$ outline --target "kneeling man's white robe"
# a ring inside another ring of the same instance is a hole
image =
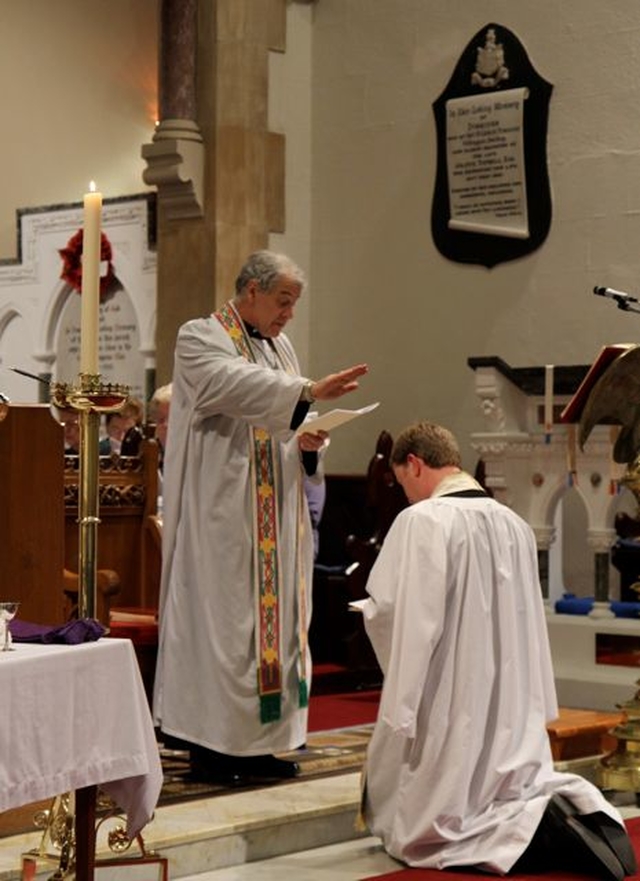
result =
[[[531,528],[509,508],[487,497],[461,497],[446,494],[480,487],[469,475],[461,474],[443,480],[433,497],[401,511],[388,534],[367,584],[370,597],[364,605],[365,625],[385,676],[380,711],[367,754],[365,815],[372,832],[382,838],[388,853],[412,866],[439,867],[474,865],[499,873],[507,872],[526,849],[554,791],[565,795],[581,813],[603,810],[621,824],[619,815],[594,786],[579,776],[554,771],[546,723],[559,715],[539,579],[535,540]]]

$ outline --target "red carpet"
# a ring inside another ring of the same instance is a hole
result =
[[[311,696],[309,707],[309,731],[315,732],[362,725],[375,722],[377,713],[380,695],[380,690],[354,692]]]
[[[478,872],[450,870],[445,871],[430,869],[406,868],[384,874],[369,877],[361,881],[447,881],[479,881],[479,879],[487,879],[503,877]],[[535,879],[535,881],[574,881],[587,877],[581,874],[562,871],[531,875],[509,875],[505,878],[522,879]],[[633,843],[637,859],[640,865],[640,817],[627,821],[627,827],[629,835]],[[640,875],[634,875],[632,879],[639,879]]]

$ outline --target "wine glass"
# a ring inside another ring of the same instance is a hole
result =
[[[0,602],[0,632],[4,628],[4,635],[2,639],[2,644],[0,647],[0,651],[11,651],[11,635],[9,629],[9,623],[15,616],[19,606],[19,602],[11,601]]]

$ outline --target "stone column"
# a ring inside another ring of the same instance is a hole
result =
[[[615,538],[615,531],[611,529],[588,529],[587,543],[594,551],[595,570],[594,581],[594,604],[589,616],[595,618],[611,618],[615,617],[610,607],[609,596],[609,572],[610,548]]]
[[[196,95],[197,0],[162,0],[160,17],[159,108],[160,117],[151,144],[142,145],[142,155],[148,166],[143,173],[145,183],[156,186],[168,219],[202,217],[204,160],[203,139],[196,119],[197,115]]]
[[[160,16],[159,102],[160,124],[173,120],[180,121],[194,121],[196,117],[195,80],[196,59],[195,55],[197,35],[197,0],[162,0]]]
[[[268,130],[269,52],[284,51],[286,39],[287,0],[161,0],[162,56],[160,63],[160,121],[151,144],[142,147],[147,166],[143,180],[158,187],[158,237],[157,383],[162,385],[171,378],[176,332],[183,322],[197,315],[207,314],[231,296],[236,275],[244,259],[253,250],[268,246],[269,233],[284,230],[284,135]]]
[[[549,549],[556,537],[556,528],[553,526],[532,527],[536,538],[540,582],[541,586],[543,601],[547,607],[549,604]]]

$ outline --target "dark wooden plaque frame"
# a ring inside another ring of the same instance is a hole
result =
[[[545,240],[550,229],[552,210],[550,184],[547,166],[546,145],[549,104],[553,86],[536,73],[519,38],[501,24],[489,23],[479,30],[462,53],[448,85],[432,105],[436,123],[438,158],[432,206],[431,225],[434,243],[442,255],[456,262],[480,264],[488,267],[524,256],[538,248]],[[472,96],[494,96],[497,92],[524,87],[528,89],[528,98],[524,103],[523,124],[524,164],[528,214],[529,236],[523,239],[494,234],[449,228],[450,210],[447,161],[446,102],[451,99]],[[489,30],[495,31],[497,43],[502,45],[508,76],[489,87],[472,83],[479,51],[483,47]]]

